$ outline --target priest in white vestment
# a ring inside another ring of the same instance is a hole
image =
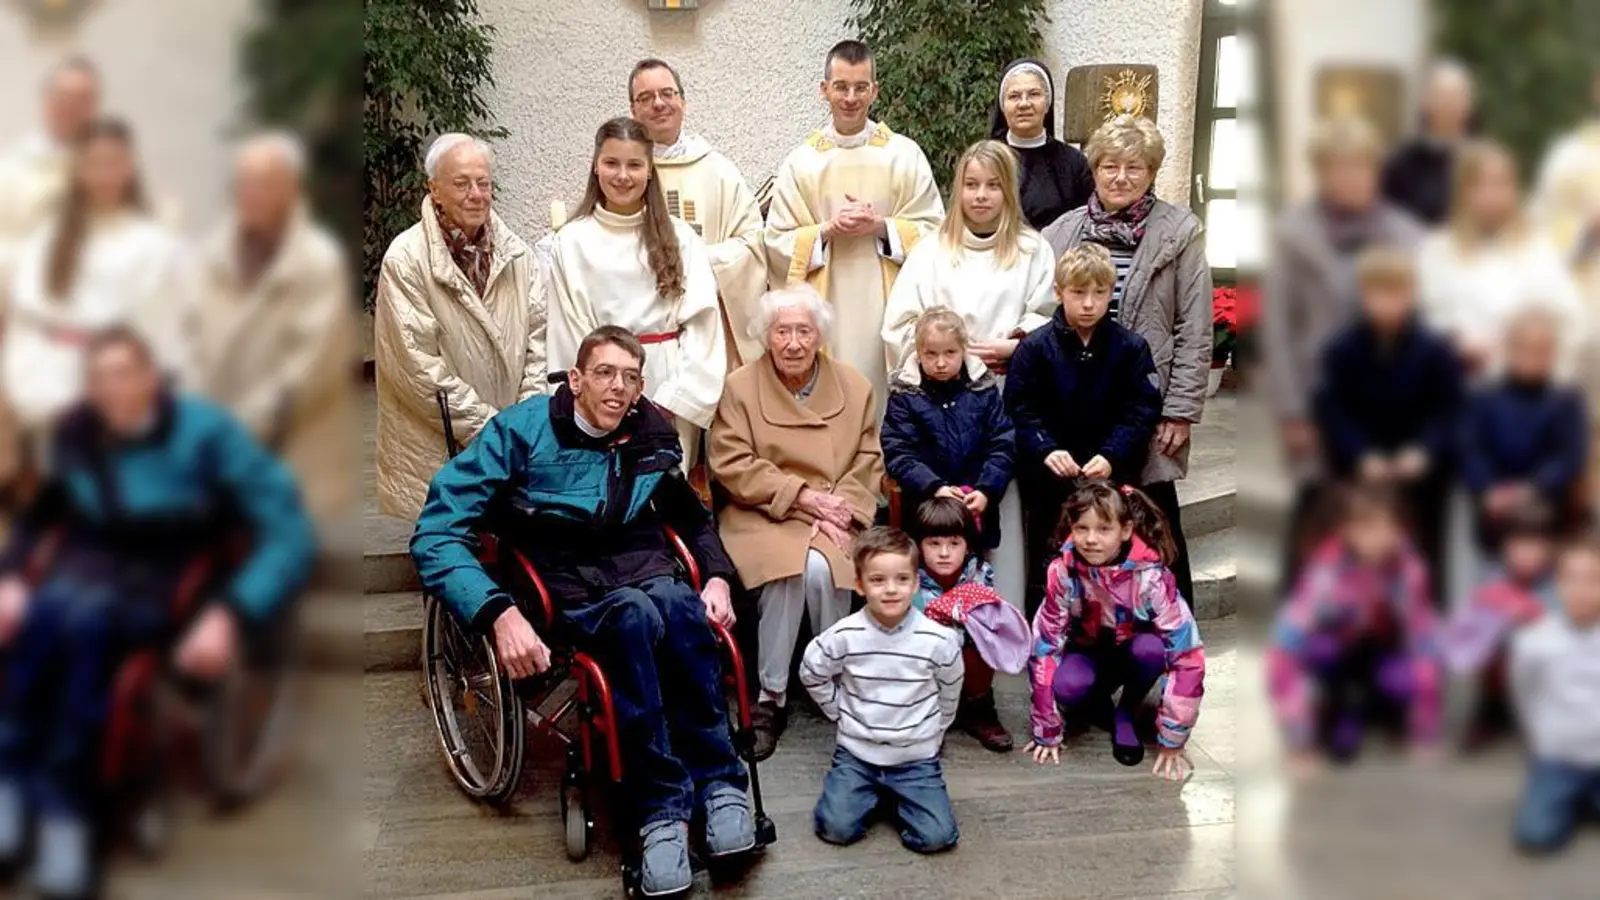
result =
[[[550,371],[559,372],[574,367],[582,339],[603,324],[627,328],[645,348],[644,392],[674,420],[682,442],[686,469],[698,462],[701,439],[716,410],[727,369],[727,355],[715,275],[704,243],[687,223],[669,215],[653,163],[653,144],[643,126],[629,117],[610,120],[599,128],[586,194],[571,220],[557,232],[550,275],[551,307],[548,353]]]
[[[836,322],[829,349],[835,358],[855,368],[872,383],[880,416],[886,401],[887,372],[881,335],[885,305],[901,265],[920,240],[938,227],[945,211],[928,162],[916,142],[867,117],[878,91],[870,51],[858,41],[842,41],[828,53],[821,92],[832,108],[830,121],[787,156],[777,174],[765,232],[771,283],[776,287],[808,280],[835,309]]]
[[[767,283],[762,216],[755,197],[737,166],[702,137],[683,129],[685,98],[677,71],[659,59],[647,59],[636,64],[629,82],[632,117],[646,128],[654,144],[655,166],[669,214],[686,222],[702,239],[718,283],[730,371],[764,352],[763,343],[748,336],[751,321]]]
[[[1014,153],[999,141],[985,140],[971,146],[958,161],[953,185],[956,201],[937,234],[918,244],[908,257],[889,295],[882,332],[888,364],[907,380],[921,377],[915,357],[915,332],[918,319],[931,308],[944,307],[962,317],[969,338],[968,375],[975,381],[989,371],[1002,377],[1021,337],[1047,323],[1059,304],[1053,285],[1055,252],[1025,220],[1019,194],[1018,164]],[[1026,589],[1026,550],[1020,502],[1014,482],[1002,497],[998,513],[1001,541],[991,558],[999,594],[1021,607]]]

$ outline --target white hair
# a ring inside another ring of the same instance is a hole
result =
[[[484,158],[488,165],[493,166],[493,152],[487,143],[473,136],[462,133],[447,133],[435,139],[427,151],[424,162],[424,170],[428,180],[435,178],[442,159],[450,152],[463,144],[470,143]]]
[[[1469,67],[1459,59],[1447,57],[1434,60],[1425,71],[1424,89],[1430,91],[1442,84],[1463,90],[1470,99],[1476,96],[1475,80]]]
[[[765,341],[767,334],[780,312],[785,309],[802,308],[810,314],[814,326],[825,344],[831,334],[833,325],[833,309],[810,284],[800,283],[780,289],[766,292],[760,298],[758,310],[749,327],[749,336],[754,339]]]
[[[280,130],[273,130],[254,134],[237,143],[234,156],[236,161],[241,159],[248,154],[260,150],[271,151],[288,167],[297,179],[304,177],[307,167],[307,154],[303,143],[297,135],[292,132]]]

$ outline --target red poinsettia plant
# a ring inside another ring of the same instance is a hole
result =
[[[1259,302],[1258,293],[1254,285],[1240,286],[1220,286],[1215,288],[1213,294],[1213,334],[1214,338],[1212,368],[1220,368],[1237,363],[1245,350],[1244,343],[1252,330],[1257,315]]]

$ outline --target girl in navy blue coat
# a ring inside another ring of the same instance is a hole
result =
[[[962,503],[980,525],[981,550],[994,550],[1001,539],[998,508],[1013,474],[1014,430],[1003,403],[998,381],[981,363],[969,367],[964,319],[946,307],[934,307],[919,317],[915,332],[916,352],[893,377],[880,438],[887,472],[900,486],[904,509],[913,510],[932,497],[950,497]]]
[[[1544,310],[1531,310],[1512,321],[1507,340],[1505,375],[1478,390],[1469,401],[1460,447],[1464,480],[1477,503],[1480,544],[1485,551],[1493,551],[1499,543],[1504,523],[1512,512],[1532,504],[1556,510],[1561,525],[1573,507],[1574,492],[1587,462],[1589,432],[1586,406],[1579,390],[1555,384],[1552,376],[1560,340],[1557,321]]]
[[[1106,316],[1116,275],[1109,252],[1099,244],[1086,243],[1068,250],[1057,263],[1055,285],[1062,304],[1048,324],[1023,338],[1011,360],[1004,393],[1007,408],[1016,426],[1017,477],[1024,501],[1028,547],[1027,611],[1031,616],[1043,598],[1046,566],[1060,555],[1060,546],[1051,544],[1065,502],[1081,479],[1106,479],[1118,484],[1137,484],[1161,411],[1160,381],[1146,340]]]

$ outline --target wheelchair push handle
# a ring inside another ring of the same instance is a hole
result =
[[[461,448],[455,437],[452,419],[449,411],[448,400],[448,391],[444,388],[440,388],[436,391],[435,398],[439,410],[443,431],[447,458],[453,458],[460,452]]]

